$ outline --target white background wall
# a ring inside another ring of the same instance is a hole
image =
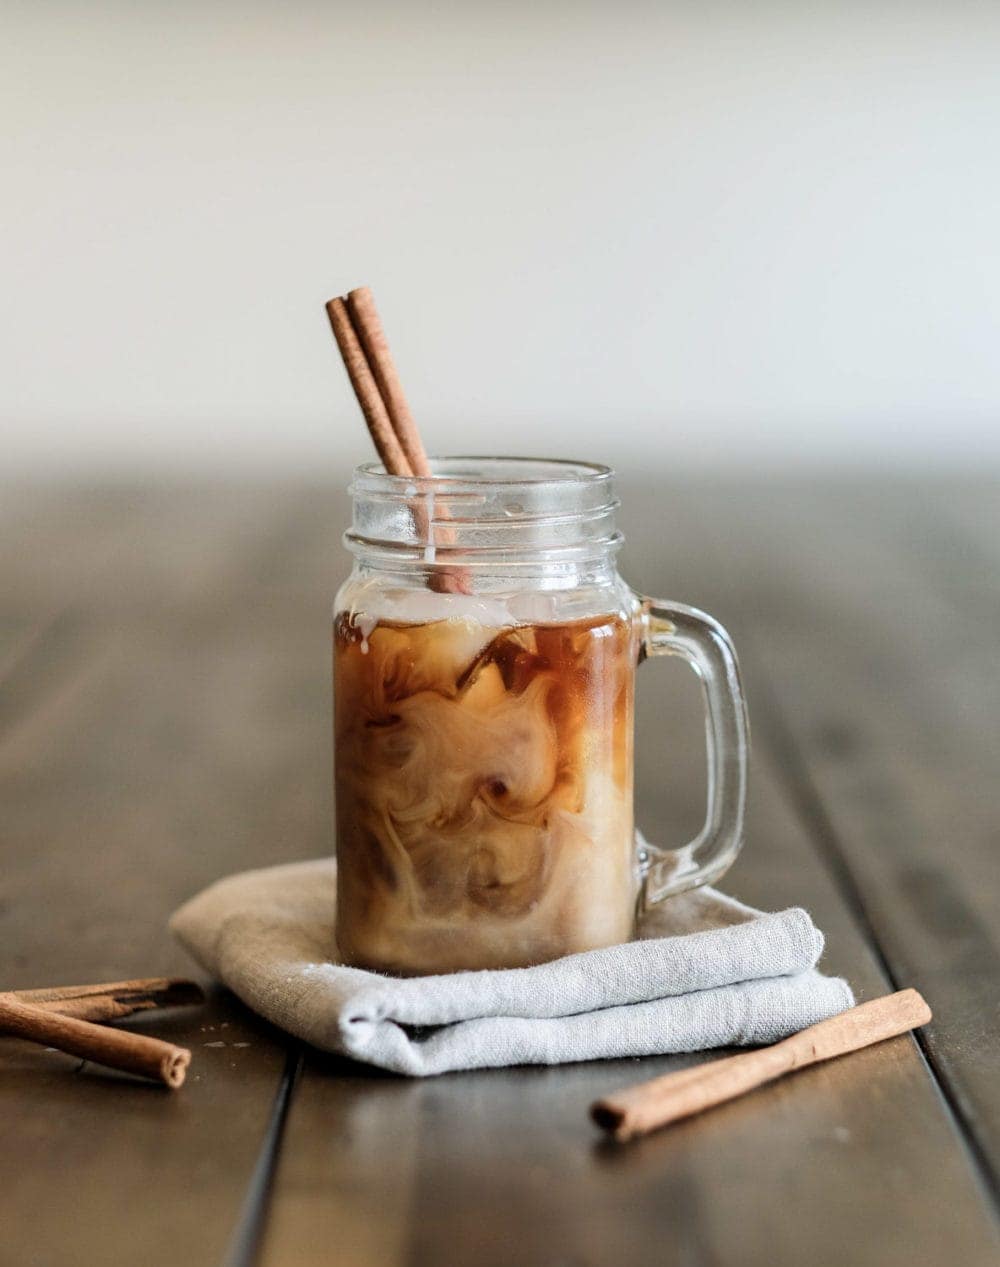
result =
[[[1000,459],[1000,7],[997,3],[640,3],[636,0],[445,3],[53,3],[4,4],[0,105],[3,453],[9,468],[310,467],[367,457],[367,445],[324,321],[323,300],[364,280],[375,288],[409,393],[432,450],[523,450],[608,458],[620,465],[971,463]]]

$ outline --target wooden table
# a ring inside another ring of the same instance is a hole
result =
[[[984,481],[729,482],[624,487],[625,575],[651,592],[705,606],[730,627],[743,657],[755,740],[748,845],[725,887],[764,908],[803,903],[828,934],[827,970],[847,974],[861,998],[915,984],[936,1012],[928,1029],[792,1078],[625,1148],[598,1139],[585,1111],[595,1095],[675,1067],[675,1058],[484,1072],[411,1082],[297,1048],[218,989],[205,1007],[132,1022],[195,1049],[187,1086],[173,1095],[10,1039],[0,1040],[0,1262],[17,1266],[261,1264],[265,1267],[567,1265],[984,1265],[998,1262],[997,1178],[1000,1173],[1000,655],[1000,485]],[[4,489],[0,514],[0,966],[8,988],[191,970],[163,927],[170,910],[202,885],[231,871],[330,851],[329,601],[347,563],[339,544],[347,503],[328,487],[132,486]],[[694,834],[703,795],[698,690],[682,666],[663,661],[642,668],[638,803],[646,832],[669,844]]]

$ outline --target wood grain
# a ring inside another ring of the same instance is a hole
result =
[[[847,899],[859,911],[895,982],[919,987],[936,1013],[921,1040],[980,1157],[993,1191],[1000,1187],[1000,1087],[996,1075],[1000,1036],[997,839],[1000,805],[997,755],[1000,751],[1000,634],[1000,567],[989,566],[998,549],[990,535],[976,537],[974,525],[997,522],[1000,488],[983,483],[922,487],[884,482],[836,489],[785,487],[764,498],[716,496],[708,514],[726,574],[719,587],[748,626],[748,649],[765,669],[771,690],[756,710],[757,734],[764,732],[780,754],[790,790],[822,842]]]
[[[907,489],[880,503],[877,490],[623,487],[627,577],[652,592],[706,606],[729,626],[744,657],[755,741],[747,848],[724,887],[757,906],[806,905],[829,937],[826,969],[847,974],[863,999],[909,983],[924,990],[937,1016],[928,1048],[960,1115],[956,1118],[911,1037],[797,1075],[621,1152],[595,1141],[585,1108],[601,1094],[692,1062],[674,1058],[476,1073],[412,1083],[311,1053],[294,1094],[270,1199],[267,1188],[281,1127],[270,1111],[286,1062],[285,1043],[216,990],[204,1013],[147,1016],[129,1023],[195,1050],[188,1082],[173,1098],[9,1041],[0,1042],[0,1217],[11,1262],[199,1264],[252,1261],[260,1233],[262,1267],[505,1264],[853,1264],[868,1267],[995,1263],[996,1220],[962,1124],[982,1151],[995,1146],[987,1000],[995,997],[995,793],[985,753],[1000,712],[978,678],[991,657],[990,596],[979,597],[992,545],[969,551],[951,545],[993,519],[992,501],[946,520],[949,497],[920,491],[919,527]],[[232,869],[318,854],[329,848],[329,601],[343,571],[336,544],[347,510],[328,488],[152,487],[26,495],[3,503],[0,521],[44,549],[29,556],[0,531],[0,630],[11,630],[6,684],[0,675],[0,791],[4,806],[0,908],[5,987],[191,971],[162,928],[167,912],[199,886]],[[694,679],[670,660],[640,669],[639,820],[655,839],[677,844],[695,834],[704,793],[700,709]]]
[[[0,793],[3,805],[0,917],[4,987],[191,971],[192,964],[168,938],[164,920],[176,904],[204,883],[238,867],[315,853],[327,844],[329,727],[327,690],[313,699],[311,663],[328,657],[328,600],[319,586],[311,612],[303,615],[296,549],[304,526],[312,542],[316,525],[296,509],[294,496],[206,490],[112,499],[109,514],[100,493],[63,500],[37,501],[21,530],[53,544],[55,557],[47,588],[38,555],[29,570],[17,554],[0,577],[0,602],[28,622],[64,597],[73,602],[72,637],[36,641],[30,656],[17,661],[16,710],[0,737]],[[212,1264],[220,1262],[239,1215],[285,1062],[284,1043],[228,996],[215,990],[206,1007],[135,1019],[130,1026],[188,1047],[195,1052],[186,1085],[172,1096],[16,1040],[0,1039],[0,1220],[7,1263]],[[72,555],[79,573],[64,574],[65,555]]]
[[[754,1097],[635,1145],[627,1158],[595,1143],[585,1109],[601,1093],[689,1063],[676,1058],[454,1075],[424,1083],[400,1082],[333,1059],[309,1057],[291,1112],[262,1250],[262,1267],[310,1267],[335,1253],[353,1267],[375,1264],[492,1264],[697,1262],[746,1265],[807,1262],[909,1267],[957,1258],[981,1265],[993,1263],[998,1247],[993,1214],[979,1187],[969,1153],[912,1039],[906,1037],[763,1090]],[[863,998],[885,993],[890,983],[828,867],[823,849],[784,784],[776,754],[756,735],[748,847],[725,888],[763,907],[805,904],[828,934],[827,969],[847,974]],[[653,837],[678,844],[695,834],[704,798],[700,704],[693,680],[669,661],[640,670],[639,775],[640,820]],[[624,490],[636,526],[626,576],[657,594],[704,602],[706,571],[716,591],[713,609],[740,641],[740,618],[727,601],[716,557],[705,540],[699,508],[658,517],[660,491]],[[764,682],[759,665],[749,673],[750,711]]]
[[[987,1267],[998,1253],[992,1216],[975,1182],[968,1155],[909,1037],[796,1076],[796,1084],[779,1084],[635,1145],[633,1156],[616,1155],[596,1139],[586,1116],[589,1103],[610,1090],[690,1063],[681,1057],[453,1075],[418,1084],[389,1078],[331,1059],[309,1059],[289,1119],[261,1261],[264,1267],[326,1263],[334,1246],[351,1267],[448,1264],[640,1263],[759,1265],[850,1262],[872,1267],[938,1264],[956,1250],[968,1262]],[[805,901],[829,936],[829,970],[847,972],[863,997],[883,993],[885,980],[776,782],[773,767],[757,752],[748,852],[728,888],[742,898],[778,906]],[[698,726],[694,714],[677,718],[678,727]]]

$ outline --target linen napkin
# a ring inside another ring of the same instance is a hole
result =
[[[336,862],[323,859],[241,873],[217,882],[187,902],[171,919],[172,931],[201,965],[269,1021],[317,1047],[405,1075],[426,1076],[461,1069],[564,1062],[693,1051],[711,1047],[770,1043],[850,1007],[854,997],[846,982],[815,971],[824,939],[802,908],[766,915],[708,888],[671,898],[644,917],[637,940],[528,968],[471,972],[397,979],[337,963],[334,936]]]

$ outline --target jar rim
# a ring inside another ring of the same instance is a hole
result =
[[[613,468],[603,464],[572,459],[490,455],[450,455],[428,457],[432,472],[431,477],[403,476],[388,473],[381,462],[371,461],[355,467],[354,480],[370,488],[382,488],[399,492],[422,484],[501,487],[567,485],[590,487],[610,482],[614,475]]]
[[[357,468],[350,489],[353,499],[352,525],[343,538],[349,550],[369,561],[379,556],[407,557],[431,566],[441,561],[479,567],[537,566],[610,557],[622,540],[614,523],[618,501],[614,492],[612,468],[598,464],[561,459],[461,456],[430,459],[431,477],[409,477],[387,474],[382,464],[374,461]]]

